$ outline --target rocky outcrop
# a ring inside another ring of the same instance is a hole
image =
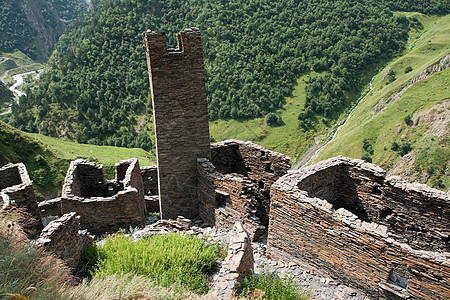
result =
[[[448,54],[438,61],[434,63],[418,74],[413,78],[399,91],[393,94],[386,99],[380,99],[374,107],[372,111],[372,117],[374,117],[380,113],[382,113],[386,106],[392,102],[400,98],[401,95],[407,91],[410,87],[416,83],[433,75],[434,73],[439,72],[444,70],[450,66],[450,54]]]

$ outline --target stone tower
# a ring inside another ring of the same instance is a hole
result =
[[[188,28],[177,35],[178,49],[167,49],[166,34],[162,32],[147,31],[143,33],[146,50],[153,107],[158,168],[158,178],[161,214],[165,218],[175,218],[180,215],[191,219],[199,215],[198,209],[199,205],[197,193],[197,158],[201,157],[210,158],[210,143],[202,44],[200,31],[196,28]]]

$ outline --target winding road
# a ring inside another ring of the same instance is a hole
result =
[[[37,80],[42,73],[43,73],[44,69],[39,69],[35,71],[31,71],[14,75],[12,77],[15,82],[12,86],[8,88],[13,92],[16,97],[16,102],[19,103],[19,100],[20,96],[27,95],[19,88],[24,84],[24,80],[25,76],[32,75],[33,79]],[[12,70],[7,70],[3,75],[0,79],[1,79],[1,81],[5,83],[4,79],[7,75],[8,77],[8,72]],[[0,113],[0,115],[7,114],[11,112],[11,107],[9,107],[7,111]]]

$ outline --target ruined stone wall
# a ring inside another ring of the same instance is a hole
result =
[[[258,208],[257,191],[252,181],[240,174],[220,174],[208,159],[198,159],[199,188],[200,210],[200,217],[205,221],[220,228],[231,230],[236,221],[240,221],[253,240],[261,236],[267,230],[257,215]]]
[[[175,218],[180,215],[189,218],[193,218],[199,215],[199,203],[197,197],[197,157],[203,157],[210,158],[210,151],[209,130],[201,34],[197,28],[189,28],[177,35],[178,49],[167,49],[166,37],[164,32],[148,31],[144,33],[144,40],[146,48],[154,115],[158,170],[159,189],[162,217],[167,218]]]
[[[77,160],[71,163],[65,181],[61,198],[61,214],[72,212],[76,212],[80,217],[81,228],[87,229],[94,234],[99,234],[116,231],[121,227],[134,227],[145,226],[146,211],[142,179],[139,166],[137,159],[130,159],[116,164],[116,178],[113,182],[105,181],[103,177],[99,177],[99,174],[103,174],[102,166],[82,160]],[[42,210],[48,207],[49,211],[54,211],[58,205],[57,201],[41,206]],[[84,181],[87,178],[95,180],[97,190],[90,190],[95,186]],[[92,175],[87,171],[92,170]],[[76,175],[81,173],[83,176]]]
[[[101,196],[104,192],[104,188],[102,187],[104,183],[104,175],[102,166],[98,165],[93,162],[89,162],[81,159],[76,160],[71,162],[68,169],[65,179],[62,191],[62,194],[68,195],[70,194],[82,197]]]
[[[80,226],[79,217],[74,212],[63,215],[58,219],[51,222],[45,227],[41,234],[39,239],[36,242],[37,246],[42,247],[44,250],[53,254],[64,261],[69,267],[73,269],[77,267],[82,253],[85,248],[91,241],[91,239],[86,231],[80,231]]]
[[[29,238],[35,238],[43,228],[41,217],[32,183],[27,173],[25,165],[21,163],[16,164],[11,164],[3,166],[0,170],[0,185],[1,187],[0,192],[8,196],[9,200],[9,206],[16,208],[22,211],[24,218],[20,223]]]
[[[141,172],[143,180],[144,196],[146,205],[146,209],[148,213],[160,213],[159,195],[158,186],[157,166],[147,166],[141,167]]]
[[[15,168],[13,165],[6,165],[1,168],[0,169],[0,190],[1,190],[8,187],[18,185],[22,183],[22,179],[20,174],[19,169],[16,164]]]
[[[145,221],[146,215],[146,206],[144,196],[144,189],[143,180],[140,169],[139,162],[136,158],[122,161],[116,165],[116,181],[120,181],[125,190],[130,189],[136,189],[138,193],[138,197],[137,201],[139,206],[139,208],[136,213],[140,212],[142,215],[142,217]],[[118,176],[120,168],[127,166],[125,174],[122,180],[119,179]]]
[[[214,295],[216,299],[234,299],[235,292],[240,292],[244,284],[245,277],[254,272],[254,262],[253,251],[250,238],[240,222],[236,222],[232,230],[226,258],[221,263],[219,272],[214,275],[211,284],[214,291],[215,289]]]
[[[144,166],[140,168],[143,180],[144,188],[144,194],[147,195],[159,195],[158,188],[157,165],[152,165],[154,166]]]
[[[251,142],[245,142],[237,140],[228,140],[211,145],[211,162],[220,174],[240,174],[253,183],[252,190],[257,203],[252,210],[256,210],[255,215],[261,220],[261,224],[266,227],[268,226],[268,218],[270,206],[270,187],[278,178],[287,173],[290,166],[290,158],[284,155],[264,148]]]
[[[343,282],[365,291],[375,299],[379,297],[392,299],[408,296],[414,299],[448,299],[450,295],[450,254],[448,250],[448,210],[450,203],[447,194],[422,185],[407,184],[396,178],[385,178],[385,172],[377,166],[360,161],[338,157],[281,177],[272,187],[270,218],[268,238],[268,253],[274,258],[306,265],[322,270]],[[328,182],[325,178],[334,178],[337,183]],[[326,192],[326,185],[331,189]]]
[[[449,251],[450,221],[450,205],[445,196],[440,192],[420,184],[408,184],[397,177],[386,177],[386,172],[377,166],[370,164],[365,164],[360,161],[347,159],[339,157],[304,169],[301,173],[302,178],[298,184],[298,188],[307,192],[309,197],[317,197],[328,201],[335,209],[344,208],[350,211],[363,221],[373,222],[387,226],[391,236],[399,242],[406,243],[415,249],[428,250],[432,251],[437,250]]]

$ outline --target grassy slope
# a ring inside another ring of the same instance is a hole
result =
[[[114,173],[114,164],[122,160],[134,157],[138,158],[141,166],[153,164],[154,159],[154,155],[141,149],[132,149],[113,147],[106,147],[90,145],[83,145],[35,134],[27,134],[15,129],[0,121],[0,166],[11,163],[23,162],[26,166],[31,179],[33,180],[35,189],[40,197],[48,199],[55,196],[59,193],[70,161],[79,158],[84,158],[104,164],[105,174],[106,178],[112,178]]]
[[[216,120],[210,122],[210,133],[212,138],[217,141],[232,138],[246,141],[250,140],[270,149],[290,156],[294,159],[312,144],[313,138],[315,131],[325,131],[326,127],[320,120],[315,120],[315,130],[306,131],[299,127],[297,116],[304,106],[306,94],[305,89],[306,85],[305,81],[309,76],[317,74],[313,73],[300,77],[297,81],[297,85],[293,92],[292,97],[286,98],[286,104],[275,113],[282,118],[284,125],[274,127],[267,125],[264,118],[259,118],[251,120],[240,121],[234,120]]]
[[[363,151],[361,141],[365,138],[371,141],[374,149],[373,162],[389,170],[399,164],[401,160],[400,155],[390,149],[391,144],[395,141],[399,143],[405,141],[410,142],[419,153],[425,149],[424,144],[428,144],[433,148],[439,147],[439,139],[443,147],[442,153],[449,153],[448,144],[440,137],[422,136],[429,129],[427,125],[415,126],[406,126],[404,119],[408,114],[412,116],[439,103],[447,102],[450,97],[450,91],[449,68],[413,85],[397,100],[388,105],[382,113],[372,117],[372,109],[381,98],[385,99],[397,91],[418,73],[450,52],[450,15],[439,18],[416,14],[424,26],[424,30],[415,30],[411,33],[409,43],[409,52],[392,62],[374,78],[373,89],[365,100],[355,111],[353,116],[346,125],[340,131],[335,140],[322,150],[312,163],[340,154],[348,157],[361,158]],[[395,70],[397,80],[386,86],[386,79],[382,79],[389,70]],[[427,182],[427,178],[416,174],[413,179],[422,181],[432,185],[437,185],[432,182]],[[440,187],[444,189],[449,187],[450,183],[448,177]],[[404,71],[407,66],[411,66],[414,70],[405,75]],[[432,138],[437,142],[429,144]],[[449,162],[443,160],[444,164]]]

